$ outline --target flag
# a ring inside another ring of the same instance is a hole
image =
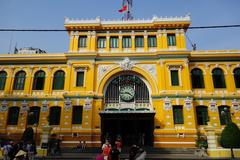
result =
[[[119,10],[117,10],[121,13],[127,11],[128,6],[127,5],[123,5],[125,6],[121,6],[123,7]]]

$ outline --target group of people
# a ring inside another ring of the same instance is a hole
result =
[[[2,150],[3,156],[3,160],[34,160],[35,156],[37,153],[35,144],[30,142],[25,142],[27,143],[21,142],[17,142],[9,141],[4,144],[3,145]]]
[[[102,146],[102,153],[97,155],[96,160],[120,160],[120,154],[122,150],[122,143],[121,138],[117,138],[114,144],[112,145],[108,142],[110,141],[106,139],[106,141]],[[146,151],[142,148],[141,147],[136,145],[132,145],[129,151],[129,160],[145,160],[146,156]]]

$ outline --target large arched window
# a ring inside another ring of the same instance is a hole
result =
[[[7,73],[5,71],[1,71],[0,74],[0,90],[4,90],[7,76]]]
[[[204,80],[202,70],[201,70],[197,68],[196,68],[192,70],[191,73],[192,87],[193,88],[204,88]]]
[[[236,88],[240,88],[240,68],[236,68],[235,70],[234,68],[233,74],[234,72],[234,76],[235,84]]]
[[[37,124],[39,123],[40,109],[40,107],[36,106],[32,107],[31,106],[29,112],[28,117],[28,125],[32,125]]]
[[[26,75],[27,74],[23,71],[18,71],[20,72],[17,72],[15,76],[13,89],[16,90],[24,90],[25,81]]]
[[[35,73],[34,77],[33,86],[33,90],[43,90],[44,89],[45,77],[45,72],[43,71],[39,71]]]
[[[64,88],[65,76],[65,72],[61,70],[60,70],[56,72],[55,71],[53,82],[53,90],[63,90]]]
[[[197,106],[196,108],[197,122],[198,125],[207,125],[208,119],[208,108],[205,106]]]
[[[60,124],[61,112],[61,107],[55,106],[56,107],[52,107],[50,108],[49,119],[49,124],[52,125],[59,125]]]
[[[214,88],[226,88],[224,73],[222,70],[223,69],[218,68],[214,68],[216,69],[213,69],[212,73],[212,77],[214,86]]]
[[[231,119],[230,108],[231,107],[227,106],[223,105],[224,106],[219,106],[218,109],[219,113],[220,123],[222,125],[226,125],[228,119]]]
[[[20,108],[18,107],[10,107],[8,111],[8,119],[7,124],[10,125],[17,125],[18,124],[18,120]]]

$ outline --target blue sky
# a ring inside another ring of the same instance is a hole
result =
[[[0,0],[0,28],[33,29],[64,29],[64,17],[75,18],[85,18],[83,19],[94,18],[97,16],[107,19],[120,19],[122,15],[117,12],[121,7],[121,0],[37,0]],[[192,22],[192,26],[223,25],[240,24],[240,0],[134,0],[134,18],[152,18],[153,15],[162,16],[183,16],[191,12]],[[67,52],[69,43],[69,38],[66,32],[0,32],[0,53],[8,53],[9,51],[11,38],[12,40],[12,45],[10,50],[12,51],[16,43],[18,48],[25,47],[33,47],[40,48],[52,53]],[[226,28],[224,29],[188,30],[187,34],[190,38],[192,42],[197,43],[197,50],[240,49],[240,28]],[[188,48],[190,48],[188,43]]]

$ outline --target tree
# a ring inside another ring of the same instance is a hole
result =
[[[230,148],[231,150],[231,155],[233,159],[234,157],[233,148],[240,148],[240,130],[236,124],[232,122],[229,122],[225,127],[222,132],[221,136],[220,143],[222,146],[222,147],[226,148]]]
[[[29,127],[27,128],[26,128],[22,136],[21,140],[24,142],[29,142],[33,143],[34,141],[34,132],[32,128],[33,127]]]

